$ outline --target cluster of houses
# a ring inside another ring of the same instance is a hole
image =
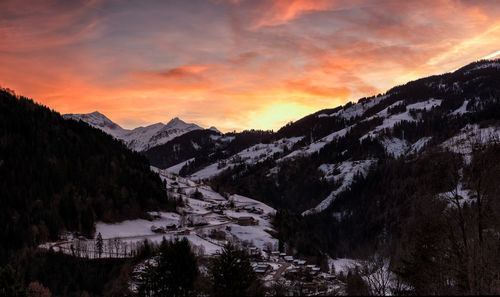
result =
[[[174,224],[169,224],[171,225],[167,225],[164,227],[159,227],[155,225],[152,225],[150,229],[151,229],[151,231],[155,233],[162,234],[166,233],[168,231],[173,231],[179,230],[174,234],[178,235],[189,235],[191,231],[188,229],[178,230],[178,228],[178,226]]]
[[[254,214],[261,215],[264,213],[264,210],[260,208],[253,206],[235,206],[233,202],[229,202],[225,203],[220,203],[216,205],[209,205],[207,209],[217,214],[223,215],[225,210],[229,209],[230,210],[234,210],[235,212],[239,212],[243,211]]]
[[[332,290],[336,287],[337,280],[335,274],[325,273],[320,271],[320,267],[311,264],[307,264],[307,260],[295,259],[294,257],[278,251],[274,251],[269,254],[268,262],[256,262],[253,266],[255,273],[259,275],[266,281],[277,281],[276,277],[283,280],[287,288],[286,296],[320,295],[325,294],[327,295],[333,292]],[[280,268],[272,263],[279,263],[286,266],[283,271],[279,272]]]
[[[265,263],[258,263],[254,268],[255,273],[259,274],[263,274],[267,273],[271,266],[269,264]]]
[[[306,260],[296,259],[294,257],[278,251],[274,251],[270,253],[269,260],[273,262],[285,262],[293,264],[293,268],[290,269],[290,271],[299,270],[304,270],[308,271],[312,275],[317,275],[320,271],[320,267],[310,264],[308,265]],[[254,247],[250,249],[250,254],[256,254],[260,253],[260,249]],[[265,264],[259,263],[257,266],[262,268],[264,265],[268,265],[269,268],[269,264]],[[261,272],[263,273],[268,272],[267,271]],[[258,270],[261,271],[262,269]]]

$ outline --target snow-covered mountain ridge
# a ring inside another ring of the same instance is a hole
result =
[[[117,139],[121,140],[131,149],[137,151],[143,151],[156,146],[161,145],[179,136],[191,131],[204,129],[194,123],[186,123],[177,117],[170,120],[167,124],[159,123],[154,124],[144,127],[138,127],[132,130],[124,129],[99,112],[96,111],[88,114],[66,114],[62,116],[67,119],[81,120],[96,128],[100,129]],[[209,130],[218,131],[215,127],[211,127]]]

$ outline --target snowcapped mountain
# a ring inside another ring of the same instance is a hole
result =
[[[199,126],[192,123],[186,123],[177,117],[170,120],[167,124],[159,123],[154,124],[144,127],[139,127],[132,130],[124,129],[99,112],[96,111],[88,114],[66,114],[62,116],[67,119],[81,120],[96,128],[100,129],[105,132],[122,141],[131,149],[137,151],[144,151],[150,148],[167,143],[169,141],[179,136],[194,130],[204,130]],[[215,127],[210,127],[211,130],[216,129]]]
[[[96,128],[97,128],[117,138],[117,135],[121,135],[126,133],[127,131],[112,121],[104,115],[98,112],[99,111],[95,111],[87,114],[67,114],[63,115],[63,118],[77,120],[75,121],[81,120]]]

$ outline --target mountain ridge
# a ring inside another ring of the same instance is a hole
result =
[[[112,121],[103,114],[95,110],[94,112],[86,114],[64,114],[63,117],[67,119],[81,120],[94,127],[99,129],[124,142],[126,146],[135,151],[144,151],[148,149],[165,143],[179,136],[191,131],[204,129],[193,123],[186,123],[177,117],[173,118],[166,124],[159,122],[146,126],[142,126],[131,129],[125,129]]]

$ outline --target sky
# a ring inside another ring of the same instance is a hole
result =
[[[123,127],[130,128],[161,122],[165,123],[174,117],[206,127],[215,126],[222,131],[250,129],[274,129],[323,108],[332,108],[363,97],[383,93],[392,87],[421,77],[452,71],[471,62],[484,58],[493,58],[500,54],[500,1],[420,0],[416,1],[302,0],[142,0],[0,0],[0,86],[12,89],[18,94],[29,97],[62,113],[86,113],[98,110]]]

